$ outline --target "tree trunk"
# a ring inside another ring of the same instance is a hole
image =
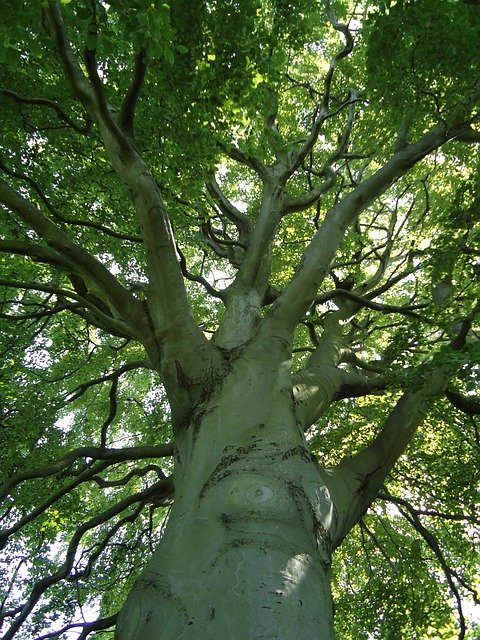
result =
[[[187,426],[176,433],[175,501],[162,542],[137,581],[119,618],[115,639],[121,640],[244,640],[280,638],[284,640],[328,640],[332,638],[332,608],[330,591],[331,537],[337,518],[331,496],[331,482],[310,453],[295,414],[289,361],[277,366],[275,355],[258,348],[234,362],[219,389],[204,401]]]

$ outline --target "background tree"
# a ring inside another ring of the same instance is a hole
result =
[[[471,2],[427,0],[367,3],[267,0],[86,2],[3,2],[1,178],[1,348],[4,361],[0,380],[2,457],[1,618],[3,638],[112,637],[122,639],[331,638],[333,624],[338,638],[478,638],[479,628],[467,613],[478,600],[479,376],[479,115],[480,8]]]

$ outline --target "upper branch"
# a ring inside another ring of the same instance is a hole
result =
[[[291,154],[291,160],[289,168],[289,175],[291,175],[303,162],[315,145],[325,120],[333,115],[329,111],[331,96],[331,88],[336,68],[340,62],[352,52],[354,44],[352,36],[347,26],[339,22],[330,6],[330,2],[327,0],[328,14],[329,18],[334,29],[342,33],[345,39],[345,44],[343,48],[337,52],[331,61],[324,82],[322,101],[317,108],[317,114],[311,128],[310,133],[305,143],[301,149]],[[350,105],[356,98],[349,95],[347,101],[339,107],[343,109],[346,105]]]
[[[143,325],[144,311],[140,302],[112,275],[108,269],[86,250],[76,244],[35,206],[18,193],[4,181],[0,179],[0,199],[10,210],[14,211],[55,251],[60,255],[59,263],[72,268],[100,293],[109,306],[116,311],[116,315],[132,326],[131,333],[137,334],[136,328]]]
[[[91,129],[91,119],[87,117],[84,126],[79,125],[55,102],[51,100],[42,98],[28,98],[10,90],[0,89],[0,93],[12,99],[19,104],[24,104],[41,106],[45,106],[55,111],[59,119],[66,123],[69,127],[82,134],[88,134]]]
[[[427,379],[419,389],[406,391],[400,398],[388,416],[380,432],[373,441],[353,457],[345,459],[337,466],[333,474],[347,488],[347,493],[340,497],[338,504],[339,519],[334,544],[338,545],[349,531],[361,518],[368,507],[377,495],[386,477],[411,440],[415,432],[435,398],[443,393],[452,374],[448,369],[439,369],[428,375]]]
[[[424,309],[429,305],[423,304],[404,306],[399,306],[382,303],[378,303],[345,289],[336,289],[318,296],[315,300],[315,304],[321,304],[333,299],[336,297],[344,297],[358,304],[359,307],[364,307],[379,311],[382,313],[398,313],[419,319],[423,319],[420,315],[415,313],[416,310]]]
[[[206,185],[208,192],[218,206],[222,214],[236,226],[239,234],[239,240],[245,244],[248,244],[252,233],[252,226],[249,218],[229,201],[214,178],[212,178]]]
[[[80,66],[70,45],[64,27],[59,6],[57,2],[49,4],[48,8],[44,8],[44,23],[48,30],[55,38],[61,61],[68,79],[76,94],[89,113],[94,106],[94,96],[91,85],[85,76]]]
[[[325,178],[324,182],[306,193],[296,197],[286,196],[284,210],[285,213],[290,213],[298,211],[302,211],[308,208],[317,202],[321,195],[322,195],[331,189],[335,183],[338,175],[331,168],[326,166],[323,171]]]
[[[456,136],[467,127],[463,123],[448,130],[444,124],[437,125],[416,142],[393,154],[389,160],[371,176],[360,183],[339,202],[329,210],[322,224],[305,250],[294,277],[283,293],[274,304],[269,316],[272,320],[285,322],[286,329],[292,331],[296,324],[303,316],[314,300],[319,286],[330,270],[330,266],[347,229],[363,210],[382,194],[396,181],[429,153]]]
[[[253,156],[248,156],[236,146],[232,144],[227,144],[219,143],[219,147],[224,153],[227,156],[239,163],[249,167],[264,181],[268,176],[267,167],[262,162]]]
[[[106,100],[103,84],[98,72],[94,50],[85,50],[85,62],[88,78],[83,73],[68,40],[59,7],[55,3],[47,10],[56,40],[58,53],[73,89],[97,123],[106,152],[115,171],[129,192],[138,215],[147,257],[147,269],[150,283],[148,302],[155,335],[155,344],[150,343],[151,348],[157,350],[156,361],[160,359],[160,343],[167,341],[178,344],[177,358],[190,357],[192,349],[196,347],[207,348],[208,342],[198,327],[191,312],[179,263],[172,229],[159,187],[147,166],[135,148],[130,138],[133,110],[138,99],[144,72],[143,56],[138,56],[133,82],[124,101],[120,119],[115,121]],[[121,128],[122,122],[127,124],[126,131]],[[200,366],[202,359],[198,358],[196,363]]]
[[[135,59],[135,67],[132,81],[124,99],[118,118],[120,128],[130,137],[134,138],[134,120],[135,110],[142,88],[147,68],[146,61],[146,51],[142,48],[138,53]]]

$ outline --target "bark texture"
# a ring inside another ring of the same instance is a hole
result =
[[[205,639],[253,640],[259,638],[305,638],[323,640],[331,639],[332,611],[330,591],[330,568],[332,548],[332,529],[337,525],[329,475],[317,463],[309,451],[295,409],[288,360],[278,367],[282,352],[287,351],[280,342],[275,349],[250,348],[230,366],[219,392],[207,399],[185,427],[181,427],[177,436],[175,483],[175,501],[163,540],[130,594],[117,626],[116,640]]]

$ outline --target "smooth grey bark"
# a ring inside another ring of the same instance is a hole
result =
[[[131,593],[118,622],[115,637],[119,640],[171,640],[175,639],[248,640],[267,638],[327,640],[332,637],[332,608],[330,592],[330,569],[333,533],[337,524],[331,479],[310,454],[295,409],[287,348],[282,340],[272,341],[267,351],[263,342],[248,349],[229,368],[220,391],[209,398],[186,426],[179,428],[176,439],[175,501],[164,537]]]

